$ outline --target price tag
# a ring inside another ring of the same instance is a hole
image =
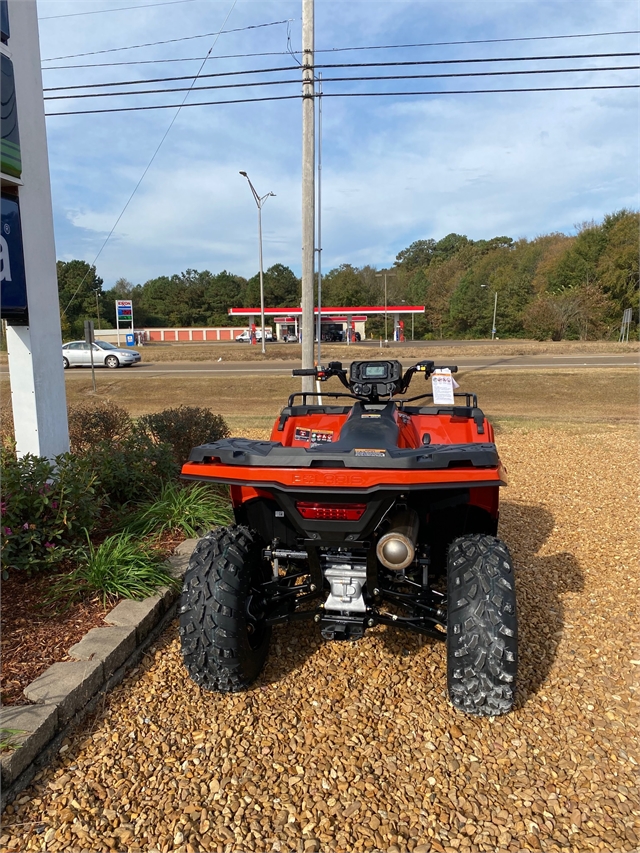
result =
[[[454,405],[454,389],[460,386],[456,383],[449,369],[445,368],[434,372],[431,377],[432,381],[433,401],[435,405]]]

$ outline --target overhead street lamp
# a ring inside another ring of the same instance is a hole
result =
[[[397,272],[390,272],[386,271],[383,273],[376,273],[376,277],[384,277],[384,307],[385,309],[384,314],[385,336],[385,344],[388,344],[387,323],[387,276],[390,275],[395,276]]]
[[[265,354],[266,337],[265,332],[264,297],[263,272],[262,228],[261,219],[261,215],[262,207],[269,197],[275,197],[274,193],[270,192],[263,196],[259,196],[248,176],[245,170],[238,173],[247,179],[247,180],[257,205],[258,211],[259,237],[259,264],[260,268],[259,273],[261,310],[262,346],[262,353]]]
[[[494,307],[492,327],[491,334],[491,339],[494,340],[496,332],[496,324],[497,302],[497,297],[498,295],[496,290],[494,293]],[[481,285],[482,288],[486,288],[489,285]]]

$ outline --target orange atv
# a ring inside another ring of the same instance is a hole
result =
[[[259,676],[267,656],[272,624],[303,619],[315,621],[326,640],[358,640],[368,628],[381,624],[413,631],[446,641],[448,691],[453,706],[472,714],[495,715],[511,711],[514,702],[517,659],[517,625],[513,567],[507,547],[496,537],[499,512],[499,488],[507,482],[495,445],[493,430],[471,393],[456,393],[453,405],[433,405],[433,393],[403,398],[416,372],[428,379],[438,369],[432,361],[421,361],[404,372],[398,360],[353,362],[348,373],[339,362],[308,370],[294,370],[293,375],[312,375],[321,381],[337,376],[347,391],[320,395],[307,392],[292,394],[274,425],[270,442],[231,437],[195,448],[181,472],[186,479],[229,484],[236,524],[211,532],[198,542],[185,578],[180,613],[182,657],[192,678],[205,689],[227,692],[244,690]]]

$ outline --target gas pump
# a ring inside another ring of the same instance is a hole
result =
[[[256,324],[252,322],[251,327],[250,335],[251,339],[251,343],[252,345],[256,345],[257,343]]]

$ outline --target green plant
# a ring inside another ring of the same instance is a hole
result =
[[[19,459],[10,450],[3,448],[0,452],[0,472],[2,480],[2,499],[0,503],[2,554],[4,573],[9,568],[28,571],[40,571],[58,564],[66,554],[68,548],[77,545],[94,526],[101,509],[101,502],[96,493],[97,485],[96,474],[88,460],[69,454],[61,454],[53,461],[28,454]]]
[[[163,557],[146,544],[142,543],[130,533],[111,535],[96,547],[88,540],[87,546],[78,550],[75,555],[78,565],[74,570],[54,583],[49,596],[51,601],[64,603],[68,605],[93,593],[100,593],[105,603],[110,596],[134,599],[141,599],[151,595],[164,585],[177,587],[178,583],[162,562]]]
[[[171,531],[179,531],[190,537],[196,538],[213,527],[228,525],[232,519],[231,508],[228,495],[220,492],[214,487],[203,484],[195,484],[184,485],[171,481],[164,484],[158,498],[150,505],[140,507],[125,523],[125,528],[129,533],[141,535]]]
[[[27,731],[7,728],[0,728],[0,752],[19,749],[22,745],[15,742],[15,738],[23,734]]]
[[[133,500],[145,499],[155,495],[164,482],[176,477],[178,471],[169,445],[154,442],[152,438],[139,432],[135,432],[115,444],[108,441],[102,441],[82,454],[99,477],[100,488],[106,502],[113,508],[120,506]]]
[[[85,404],[69,407],[68,415],[69,433],[71,448],[74,452],[80,452],[96,445],[102,441],[118,442],[130,434],[132,430],[133,424],[131,417],[125,409],[113,403],[105,401],[101,401],[96,404]]]
[[[213,414],[210,409],[197,407],[181,406],[158,413],[141,416],[137,422],[137,428],[157,442],[164,442],[171,445],[176,463],[182,465],[189,457],[190,452],[193,447],[229,436],[230,432],[227,424],[222,416]]]

